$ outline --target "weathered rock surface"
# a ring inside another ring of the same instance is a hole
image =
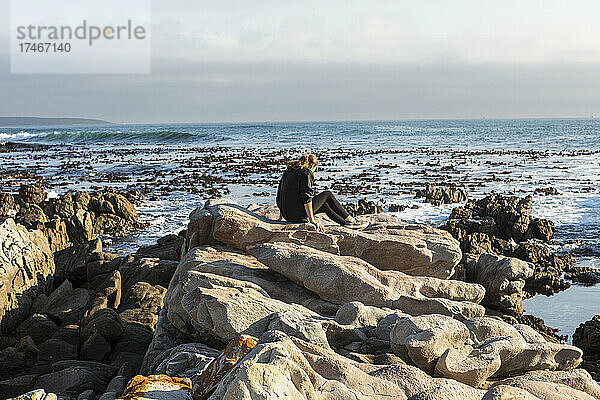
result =
[[[254,256],[218,247],[199,247],[186,254],[181,261],[171,281],[170,292],[177,290],[173,286],[189,271],[195,271],[228,277],[234,279],[251,282],[259,286],[272,298],[288,303],[300,304],[322,315],[331,316],[336,313],[338,306],[323,300],[316,294],[295,283],[261,263]]]
[[[444,204],[460,203],[465,202],[468,198],[468,192],[464,189],[457,187],[435,187],[429,184],[422,190],[417,190],[415,197],[418,198],[424,198],[424,201],[432,204],[436,206]]]
[[[537,369],[570,370],[578,366],[581,361],[581,351],[575,347],[547,342],[531,328],[524,326],[516,327],[494,318],[484,317],[467,320],[460,322],[446,316],[436,315],[426,315],[415,317],[406,317],[398,320],[390,335],[393,351],[407,361],[412,362],[427,372],[432,373],[434,369],[437,375],[451,378],[476,387],[481,386],[491,377],[504,377]]]
[[[350,302],[358,298],[367,305],[397,309],[410,314],[438,313],[465,318],[483,315],[484,309],[475,303],[481,301],[485,291],[481,286],[462,282],[410,276],[397,271],[381,271],[361,259],[347,256],[338,256],[304,246],[278,243],[259,245],[249,250],[259,261],[297,283],[318,294],[322,299],[338,304]]]
[[[337,254],[352,255],[362,258],[381,269],[393,269],[406,272],[410,274],[432,276],[446,279],[453,274],[454,268],[461,258],[460,246],[452,237],[439,230],[421,225],[402,224],[397,221],[393,225],[381,223],[371,229],[360,232],[339,227],[328,227],[324,233],[314,231],[303,224],[288,224],[278,221],[271,220],[229,201],[221,200],[207,202],[204,208],[192,213],[193,218],[188,227],[185,251],[189,251],[191,247],[208,243],[210,238],[227,244],[241,250],[263,243],[286,242],[300,244]]]
[[[486,291],[482,304],[497,310],[513,314],[523,314],[522,302],[525,296],[524,288],[525,286],[525,280],[533,275],[533,265],[524,261],[518,259],[488,254],[481,254],[477,259],[467,263],[466,272],[467,281],[479,283],[484,286]]]
[[[37,297],[51,289],[55,267],[51,252],[46,239],[39,231],[30,231],[15,223],[13,219],[8,219],[0,225],[0,333],[7,332],[23,321],[29,316],[33,303]]]

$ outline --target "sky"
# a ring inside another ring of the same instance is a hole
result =
[[[10,1],[0,0],[0,116],[85,117],[124,123],[319,120],[578,117],[600,116],[600,4],[597,0],[554,1],[508,0],[405,1],[401,0],[325,1],[266,0],[236,1],[152,0],[152,55],[151,74],[20,75],[10,73]]]

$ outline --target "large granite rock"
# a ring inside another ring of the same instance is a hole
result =
[[[487,317],[476,318],[460,322],[446,316],[436,315],[409,317],[398,320],[390,335],[393,350],[400,356],[430,373],[434,370],[437,375],[458,380],[473,386],[482,386],[490,378],[505,377],[529,371],[545,369],[560,370],[571,370],[581,363],[581,351],[575,347],[547,342],[531,328],[521,325],[515,327],[498,319]]]
[[[466,272],[466,277],[468,281],[478,283],[484,286],[486,291],[482,304],[494,309],[507,313],[519,315],[523,313],[523,308],[522,303],[525,296],[524,288],[525,286],[525,280],[532,276],[534,271],[532,264],[518,259],[488,254],[481,254],[477,259],[467,263]]]
[[[250,249],[250,253],[267,266],[319,295],[323,299],[340,305],[358,299],[366,305],[396,309],[414,315],[438,313],[464,319],[483,315],[484,311],[483,307],[477,304],[483,298],[484,290],[480,285],[456,281],[450,281],[424,277],[413,277],[397,271],[381,271],[364,261],[355,257],[341,256],[294,244],[275,243],[259,245]]]
[[[342,255],[354,256],[362,259],[382,270],[395,270],[416,276],[428,276],[443,279],[449,279],[454,273],[454,269],[461,259],[462,255],[459,243],[449,233],[424,225],[408,224],[398,223],[372,224],[363,231],[359,231],[341,227],[334,227],[326,231],[339,235],[338,246]]]
[[[170,286],[170,293],[174,291],[179,280],[189,271],[194,271],[213,274],[253,283],[259,286],[272,298],[288,303],[299,304],[325,316],[332,316],[336,313],[338,306],[323,300],[316,294],[293,282],[284,276],[274,271],[258,261],[255,257],[221,247],[197,247],[184,256],[173,275]]]
[[[288,224],[270,219],[262,215],[260,210],[252,211],[227,200],[208,201],[204,208],[194,211],[187,232],[185,251],[189,251],[192,247],[209,243],[211,239],[222,242],[241,250],[263,243],[283,242],[301,244],[336,254],[351,255],[364,259],[380,269],[392,269],[402,271],[412,275],[432,276],[444,279],[450,278],[462,256],[458,242],[445,232],[422,225],[408,225],[392,219],[374,225],[363,232],[359,232],[334,225],[328,225],[324,233],[318,232],[304,224]]]
[[[28,231],[22,226],[16,224],[13,219],[8,219],[0,225],[0,333],[7,332],[26,319],[30,314],[31,308],[36,298],[51,289],[55,267],[50,248],[46,239],[39,231]]]
[[[227,342],[242,334],[259,336],[270,329],[281,329],[288,333],[329,347],[324,326],[333,323],[300,305],[286,303],[272,298],[259,286],[251,282],[234,279],[218,275],[191,270],[173,280],[166,296],[167,315],[171,323],[181,331],[207,341]]]

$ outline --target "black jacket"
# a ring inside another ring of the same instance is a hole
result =
[[[285,171],[279,183],[276,202],[279,209],[285,220],[289,222],[307,222],[307,217],[304,204],[311,202],[315,193],[314,186],[314,176],[312,171],[306,167],[301,169],[289,169]]]

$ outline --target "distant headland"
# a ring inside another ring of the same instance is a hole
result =
[[[13,127],[36,126],[80,126],[103,125],[112,125],[112,122],[96,119],[72,118],[52,118],[30,117],[0,117],[0,127]]]

